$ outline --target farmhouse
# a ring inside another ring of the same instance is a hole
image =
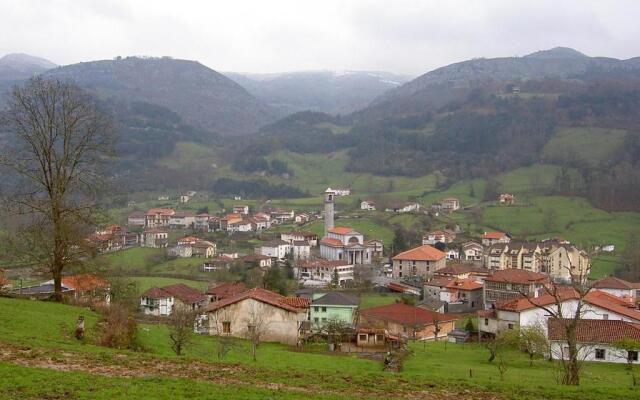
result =
[[[144,292],[141,296],[140,308],[144,314],[158,316],[167,316],[171,314],[174,309],[180,308],[188,310],[197,310],[206,304],[207,297],[195,289],[183,284],[168,285],[161,288],[153,287]]]
[[[249,213],[249,206],[247,205],[233,205],[233,213],[235,214],[239,214],[248,215]]]
[[[95,304],[96,303],[110,303],[110,296],[109,285],[106,281],[99,278],[92,274],[80,274],[62,277],[61,284],[62,293],[78,302]],[[14,294],[22,297],[26,297],[34,299],[44,299],[50,297],[54,292],[54,280],[49,280],[38,285],[26,287],[18,288],[14,290]]]
[[[440,203],[442,206],[442,210],[447,211],[455,211],[459,209],[460,207],[460,202],[457,198],[451,197],[447,197],[449,198],[442,199]]]
[[[447,244],[451,243],[455,240],[456,236],[455,232],[446,230],[444,231],[436,231],[430,232],[424,235],[422,239],[422,245],[434,245],[439,242],[442,243]]]
[[[502,205],[510,205],[514,204],[515,198],[515,196],[511,194],[507,193],[504,193],[499,195],[499,203]]]
[[[412,202],[409,202],[405,203],[400,203],[391,205],[389,208],[385,209],[386,212],[394,212],[401,213],[416,212],[420,211],[421,207],[422,206],[418,203]]]
[[[205,294],[208,298],[210,303],[234,296],[247,290],[246,286],[241,282],[224,282],[224,283],[208,288]]]
[[[426,277],[432,273],[445,267],[446,263],[445,253],[435,248],[428,245],[423,245],[401,253],[392,258],[393,262],[393,279],[413,277],[417,276]]]
[[[360,207],[361,210],[371,211],[375,211],[376,209],[376,204],[374,201],[370,200],[365,200],[361,202]]]
[[[244,256],[240,258],[245,265],[249,267],[254,267],[254,266],[262,268],[270,268],[272,265],[272,258],[268,256],[257,254],[250,254]]]
[[[622,340],[634,340],[640,342],[640,324],[617,320],[579,320],[576,329],[576,338],[579,346],[578,351],[578,359],[586,361],[624,363],[630,362],[639,363],[638,353],[640,349],[630,350],[622,350],[615,347],[615,343]],[[566,337],[566,330],[564,325],[568,322],[562,319],[548,319],[548,333],[551,350],[551,357],[555,359],[568,359],[568,347]]]
[[[261,340],[269,342],[278,342],[291,345],[297,345],[304,332],[304,326],[308,316],[309,303],[308,299],[285,297],[273,292],[259,288],[254,288],[209,304],[205,309],[208,322],[208,331],[210,335],[229,336],[244,338],[249,337],[249,329],[259,329],[261,333]]]
[[[446,338],[448,333],[454,329],[456,317],[401,303],[392,304],[365,309],[359,311],[357,323],[359,327],[363,327],[385,329],[392,335],[421,340],[432,340],[435,338]]]

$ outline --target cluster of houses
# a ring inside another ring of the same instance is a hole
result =
[[[196,320],[196,331],[203,334],[247,338],[251,323],[265,327],[261,334],[262,340],[297,345],[311,336],[325,332],[330,324],[340,324],[346,337],[340,347],[342,351],[383,351],[405,339],[428,340],[444,338],[454,330],[456,316],[432,311],[425,308],[399,303],[364,309],[360,309],[360,301],[358,297],[343,291],[315,292],[301,291],[298,296],[288,297],[260,288],[247,289],[242,283],[226,282],[201,292],[182,284],[149,289],[141,295],[140,309],[147,315],[168,316],[178,308],[196,312],[199,316]]]
[[[566,241],[557,239],[538,242],[514,242],[506,235],[499,233],[488,233],[483,236],[483,245],[477,244],[473,247],[482,253],[473,253],[473,261],[484,260],[477,263],[449,262],[446,252],[427,244],[403,252],[392,258],[392,281],[388,286],[390,290],[416,294],[421,288],[422,296],[421,305],[434,311],[448,313],[460,313],[477,312],[480,337],[491,337],[503,331],[528,326],[541,326],[552,345],[551,357],[566,358],[566,339],[558,321],[550,317],[554,314],[563,318],[573,318],[579,301],[584,304],[578,329],[578,336],[581,343],[582,358],[595,361],[626,362],[628,356],[637,362],[637,353],[632,352],[622,356],[612,345],[630,332],[640,332],[640,313],[639,304],[640,284],[627,282],[612,276],[592,283],[586,281],[590,266],[588,254]],[[425,235],[425,241],[445,244],[453,241],[451,232],[439,231]],[[582,298],[568,282],[582,281],[592,289]],[[561,308],[557,311],[558,291],[561,297]],[[465,250],[471,250],[472,246],[465,246]],[[615,329],[615,334],[610,333],[610,329]]]
[[[384,209],[385,212],[408,213],[414,213],[422,211],[423,207],[420,203],[414,202],[403,202],[399,203],[393,203]],[[437,212],[438,211],[452,212],[460,209],[460,202],[457,198],[451,197],[447,197],[438,202],[431,204],[430,209]],[[360,207],[361,210],[370,211],[376,211],[376,204],[375,200],[361,200]]]

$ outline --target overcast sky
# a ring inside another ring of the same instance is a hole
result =
[[[197,60],[218,71],[267,72],[319,69],[342,70],[377,70],[416,75],[447,64],[475,57],[520,56],[537,50],[560,46],[572,47],[587,54],[623,58],[640,56],[640,1],[589,0],[519,1],[514,0],[426,1],[393,0],[383,1],[313,0],[207,1],[171,0],[0,0],[0,54],[19,52],[40,56],[61,64],[131,55],[169,56]]]

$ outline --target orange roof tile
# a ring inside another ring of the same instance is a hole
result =
[[[322,244],[332,246],[339,246],[339,247],[343,246],[342,242],[339,240],[338,239],[325,237],[319,242]]]
[[[329,232],[337,234],[344,235],[348,234],[354,231],[352,228],[344,227],[335,227],[327,231]]]
[[[161,215],[166,216],[170,216],[174,214],[176,212],[172,209],[168,208],[150,208],[146,213],[146,215],[150,216],[154,216],[158,214]]]
[[[442,259],[445,257],[445,253],[431,246],[427,245],[423,245],[413,249],[403,252],[393,257],[393,260],[406,260],[429,261],[437,261]]]
[[[63,286],[80,291],[84,291],[105,288],[109,285],[107,282],[103,280],[98,278],[94,275],[90,274],[81,274],[77,275],[67,276],[62,278],[62,282]]]
[[[392,304],[365,309],[359,312],[361,316],[383,320],[391,321],[405,325],[424,325],[433,324],[436,320],[440,322],[451,321],[458,319],[454,316],[440,313],[401,303]]]
[[[279,294],[262,288],[254,288],[225,299],[212,303],[206,307],[206,310],[211,312],[228,306],[249,298],[289,311],[298,313],[303,312],[308,308],[308,300],[305,307],[300,307],[303,305],[301,301],[294,301]]]
[[[485,232],[483,236],[484,239],[500,239],[507,235],[506,234],[502,232]]]

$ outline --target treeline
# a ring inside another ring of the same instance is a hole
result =
[[[301,190],[299,188],[285,184],[272,184],[265,179],[243,180],[238,180],[227,178],[219,178],[211,185],[211,191],[220,196],[232,196],[239,195],[245,198],[293,198],[310,197],[309,193]]]
[[[270,161],[263,157],[257,156],[259,157],[252,157],[242,158],[238,157],[233,160],[232,167],[235,171],[248,173],[263,172],[275,175],[282,175],[287,174],[292,177],[293,171],[288,166],[286,162],[278,159],[274,159]]]

